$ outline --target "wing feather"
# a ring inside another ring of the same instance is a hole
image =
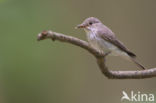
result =
[[[114,34],[109,28],[106,27],[104,28],[105,30],[98,31],[98,33],[100,36],[102,38],[107,41],[111,43],[117,47],[121,50],[125,52],[131,57],[136,57],[136,55],[130,51],[129,52],[128,48],[125,47],[124,44],[117,39]]]

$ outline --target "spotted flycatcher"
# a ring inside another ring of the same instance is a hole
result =
[[[116,38],[114,33],[98,19],[94,17],[90,17],[86,19],[85,19],[82,24],[78,25],[77,28],[83,28],[85,30],[87,37],[88,41],[90,45],[91,46],[102,52],[111,54],[112,55],[116,56],[120,56],[132,61],[138,66],[143,69],[145,69],[141,64],[137,62],[135,58],[136,56],[135,54],[131,52],[128,48],[125,47],[123,43]]]

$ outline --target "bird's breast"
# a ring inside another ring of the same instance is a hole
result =
[[[93,47],[101,51],[102,51],[106,52],[110,50],[109,48],[113,47],[112,46],[112,44],[99,37],[98,34],[97,34],[94,32],[88,32],[87,37],[89,44]]]

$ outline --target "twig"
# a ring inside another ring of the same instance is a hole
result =
[[[140,79],[147,78],[156,77],[156,68],[148,69],[144,70],[128,71],[115,71],[109,70],[105,64],[105,56],[108,55],[101,52],[90,46],[89,46],[88,42],[84,41],[74,37],[65,35],[63,34],[50,31],[43,31],[42,33],[38,34],[38,39],[37,37],[38,42],[40,40],[48,39],[49,38],[53,40],[54,42],[54,40],[58,40],[62,42],[70,43],[83,48],[84,49],[88,51],[93,55],[96,57],[97,61],[97,63],[102,73],[107,77],[111,79]]]

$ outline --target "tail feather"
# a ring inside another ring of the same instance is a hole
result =
[[[137,56],[135,54],[129,51],[127,51],[127,53],[130,57],[135,58]]]
[[[141,64],[137,62],[135,58],[131,58],[132,61],[139,67],[144,70],[145,70],[145,67]]]

